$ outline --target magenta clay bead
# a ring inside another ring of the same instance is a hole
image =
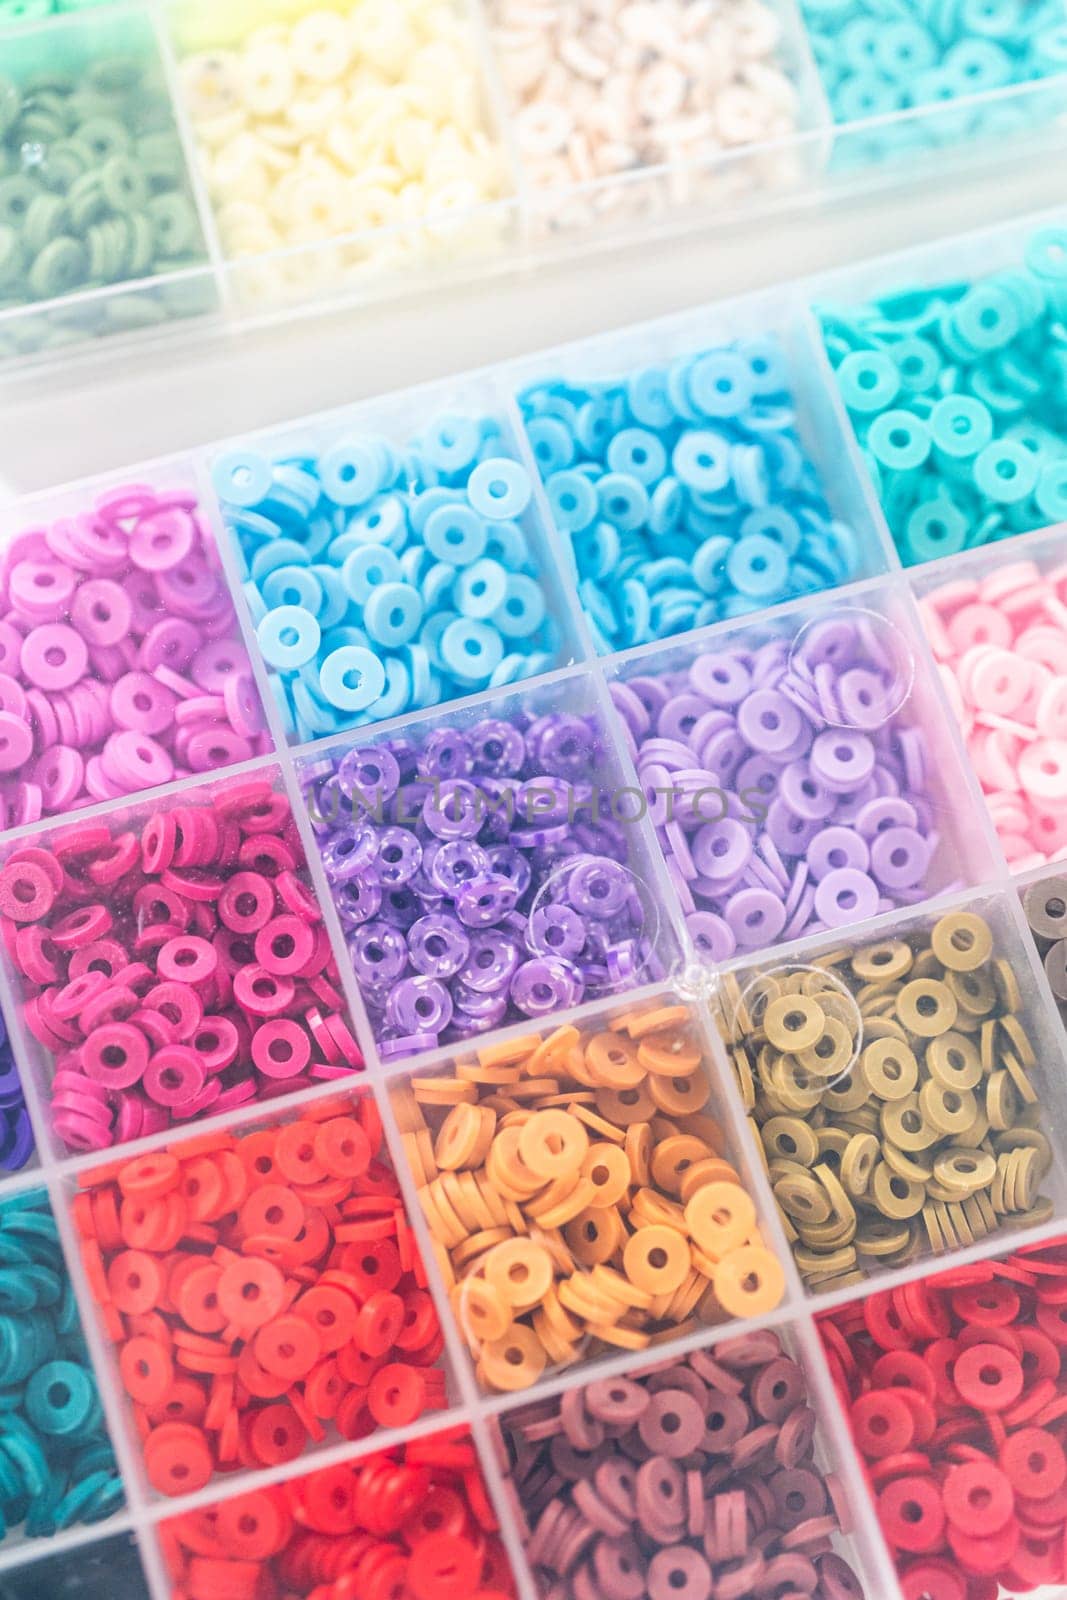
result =
[[[272,790],[270,778],[259,773],[187,791],[170,807],[65,826],[14,852],[0,870],[0,937],[18,976],[24,1025],[55,1060],[51,1107],[56,1135],[70,1151],[97,1150],[362,1068],[363,1057],[346,1019],[331,945],[309,884],[301,842],[285,795]]]
[[[264,753],[270,748],[262,710],[214,542],[193,495],[140,489],[101,495],[91,509],[15,537],[0,560],[0,830],[155,787],[187,774],[213,772]]]

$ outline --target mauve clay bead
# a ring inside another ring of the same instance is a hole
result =
[[[559,1398],[536,1402],[501,1417],[501,1448],[510,1467],[509,1490],[541,1600],[752,1600],[753,1596],[800,1600],[865,1600],[863,1584],[831,1541],[850,1531],[846,1499],[837,1480],[815,1465],[815,1415],[806,1403],[806,1374],[771,1331],[762,1331],[725,1339],[713,1348],[624,1377],[598,1379]]]

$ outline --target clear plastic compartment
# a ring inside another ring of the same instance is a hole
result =
[[[631,817],[633,795],[597,679],[577,671],[545,680],[526,690],[500,691],[448,713],[423,714],[393,728],[322,745],[298,757],[297,770],[328,887],[382,1059],[411,1056],[527,1018],[533,1021],[580,1003],[631,990],[664,977],[677,963],[680,945],[645,822]]]
[[[286,736],[298,745],[539,675],[583,658],[553,531],[543,520],[515,428],[491,378],[475,377],[388,397],[229,445],[215,454],[210,473],[242,578],[243,602]]]
[[[90,1357],[80,1307],[52,1198],[47,1188],[23,1186],[0,1197],[0,1256],[3,1262],[0,1317],[3,1381],[10,1398],[5,1417],[4,1473],[0,1493],[3,1517],[0,1551],[4,1567],[15,1563],[21,1546],[56,1541],[56,1547],[91,1536],[95,1526],[104,1536],[126,1507],[126,1489],[112,1442],[102,1380]]]
[[[153,1503],[197,1495],[201,1505],[226,1482],[246,1486],[322,1454],[326,1464],[394,1446],[433,1425],[458,1400],[457,1386],[372,1091],[364,1085],[258,1114],[250,1107],[226,1129],[201,1138],[196,1132],[61,1180],[84,1253],[86,1280],[106,1352],[106,1379],[121,1411],[127,1453],[135,1463],[138,1499]],[[191,1443],[177,1424],[197,1430]]]
[[[201,224],[151,8],[125,4],[13,27],[3,32],[2,126],[6,173],[0,215],[4,228],[4,259],[0,274],[0,357],[56,352],[82,339],[156,328],[172,319],[209,313],[217,303]]]
[[[995,875],[995,854],[976,817],[971,781],[946,722],[908,596],[891,585],[863,585],[834,600],[807,601],[768,621],[720,625],[685,643],[627,653],[610,666],[609,688],[675,893],[680,901],[695,959],[713,965],[832,926],[845,931],[849,925]]]
[[[565,347],[506,368],[541,477],[545,505],[569,551],[588,628],[600,654],[630,647],[888,570],[889,558],[833,399],[812,355],[810,326],[780,293],[757,296]]]
[[[4,673],[0,741],[0,796],[5,827],[20,826],[254,759],[272,749],[260,697],[211,525],[211,510],[193,460],[177,458],[35,496],[0,511],[0,664]]]
[[[827,276],[807,286],[826,347],[820,366],[834,378],[903,565],[913,566],[1067,521],[1067,441],[1062,422],[1062,372],[1050,355],[1049,331],[1059,324],[1065,291],[1063,219],[1053,216],[1013,224],[960,240],[950,240]]]
[[[397,274],[417,275],[502,253],[514,239],[514,186],[472,7],[467,0],[442,0],[432,7],[401,0],[363,6],[357,17],[349,0],[271,0],[250,8],[243,0],[165,0],[162,15],[177,56],[177,86],[213,217],[228,292],[238,307],[253,312],[386,283]]]
[[[471,1054],[452,1054],[389,1081],[390,1101],[456,1325],[483,1393],[513,1396],[565,1373],[697,1334],[700,1329],[762,1317],[796,1300],[797,1287],[761,1171],[747,1140],[729,1085],[724,1091],[703,1008],[664,991],[548,1019],[545,1028],[507,1035]]]
[[[648,9],[617,18],[589,6],[560,14],[532,12],[511,0],[483,0],[485,24],[527,206],[526,228],[531,240],[584,231],[616,233],[643,220],[695,213],[700,206],[729,203],[810,179],[826,152],[816,135],[826,128],[827,111],[805,33],[793,0],[774,0],[756,7],[727,6],[716,16],[717,31],[705,36],[700,14]],[[599,102],[589,91],[594,82],[603,87]]]
[[[894,1587],[834,1405],[817,1342],[805,1324],[784,1324],[754,1334],[726,1332],[714,1344],[647,1364],[637,1357],[631,1372],[568,1387],[564,1395],[520,1406],[495,1420],[493,1432],[507,1496],[539,1594],[570,1600],[588,1591],[589,1580],[646,1582],[648,1593],[706,1593],[710,1569],[717,1593],[751,1595],[779,1583],[824,1582],[817,1589],[854,1600],[885,1600]],[[735,1495],[749,1520],[746,1532],[729,1521]]]
[[[841,940],[822,936],[781,959],[734,966],[722,975],[715,1007],[721,1035],[768,1170],[798,1268],[812,1293],[823,1294],[860,1284],[864,1276],[954,1251],[1018,1228],[1036,1228],[1063,1214],[1066,1187],[1055,1138],[1065,1114],[1061,1037],[1045,997],[1015,897],[978,895],[917,915],[881,918]],[[1022,1158],[1026,1168],[1020,1188],[1015,1179]]]
[[[1008,865],[1015,874],[1053,863],[1067,853],[1067,776],[1062,769],[1062,706],[1067,703],[1067,564],[1062,533],[1018,536],[993,552],[974,553],[916,570],[910,579],[949,706],[955,716]]]
[[[268,764],[216,783],[172,789],[151,800],[108,809],[82,821],[38,830],[7,846],[2,874],[5,898],[3,920],[14,1042],[43,1157],[56,1162],[72,1152],[97,1151],[234,1109],[252,1099],[274,1098],[359,1069],[364,1059],[351,1027],[281,772]]]

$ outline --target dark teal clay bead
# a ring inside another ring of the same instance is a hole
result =
[[[119,1472],[106,1431],[96,1383],[78,1319],[77,1307],[46,1193],[35,1191],[0,1200],[0,1539],[21,1526],[26,1538],[48,1538],[73,1524],[99,1522],[120,1508],[124,1498]]]

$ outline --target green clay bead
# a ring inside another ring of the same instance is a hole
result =
[[[54,299],[69,293],[85,282],[88,259],[86,248],[81,240],[68,236],[60,236],[50,242],[35,260],[30,268],[28,282],[36,299]]]

